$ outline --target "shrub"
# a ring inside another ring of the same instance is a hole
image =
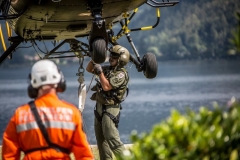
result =
[[[202,106],[197,113],[188,109],[184,115],[175,110],[173,110],[169,118],[154,126],[151,132],[138,135],[137,132],[133,132],[131,136],[131,141],[133,142],[133,146],[130,150],[126,150],[122,156],[117,157],[118,160],[193,160],[237,160],[239,155],[240,143],[240,104],[234,104],[229,111],[224,110],[217,107],[212,111]]]

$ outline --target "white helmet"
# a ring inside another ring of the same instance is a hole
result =
[[[49,60],[48,60],[44,59],[46,60],[41,60],[37,62],[32,66],[31,75],[31,84],[33,88],[38,88],[43,85],[50,84],[58,84],[60,82],[61,78],[61,74],[58,69],[55,63]]]

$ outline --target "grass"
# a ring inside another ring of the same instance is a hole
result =
[[[98,149],[96,145],[91,145],[92,152],[94,156],[94,160],[100,160],[99,155]],[[126,149],[131,148],[132,145],[131,144],[127,144],[125,145]],[[1,157],[2,153],[2,148],[0,145],[0,160],[2,160],[2,155]],[[75,159],[73,154],[71,152],[70,156],[72,160],[74,160]],[[23,159],[24,154],[22,152],[21,159]]]

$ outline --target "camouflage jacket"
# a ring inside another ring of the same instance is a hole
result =
[[[112,90],[108,91],[103,91],[103,90],[99,81],[97,83],[91,90],[96,92],[92,95],[91,99],[96,101],[99,103],[107,105],[112,105],[121,103],[124,97],[125,93],[127,89],[127,86],[129,79],[127,71],[125,68],[118,68],[114,70],[114,68],[110,66],[103,66],[102,68],[105,76],[108,80],[112,87]]]

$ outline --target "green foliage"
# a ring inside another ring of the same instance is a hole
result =
[[[198,113],[190,110],[184,115],[175,110],[173,110],[169,118],[159,124],[155,125],[150,133],[145,133],[139,136],[136,132],[132,133],[131,138],[134,146],[129,151],[125,151],[123,156],[118,157],[118,160],[162,160],[160,159],[169,160],[218,160],[235,160],[239,159],[240,139],[240,104],[236,104],[228,111],[221,110],[219,107],[211,111],[204,107],[201,107]]]
[[[236,12],[236,16],[238,20],[238,25],[236,29],[232,32],[232,38],[230,40],[231,44],[235,47],[235,49],[239,54],[240,52],[240,12],[238,12],[237,14]]]

